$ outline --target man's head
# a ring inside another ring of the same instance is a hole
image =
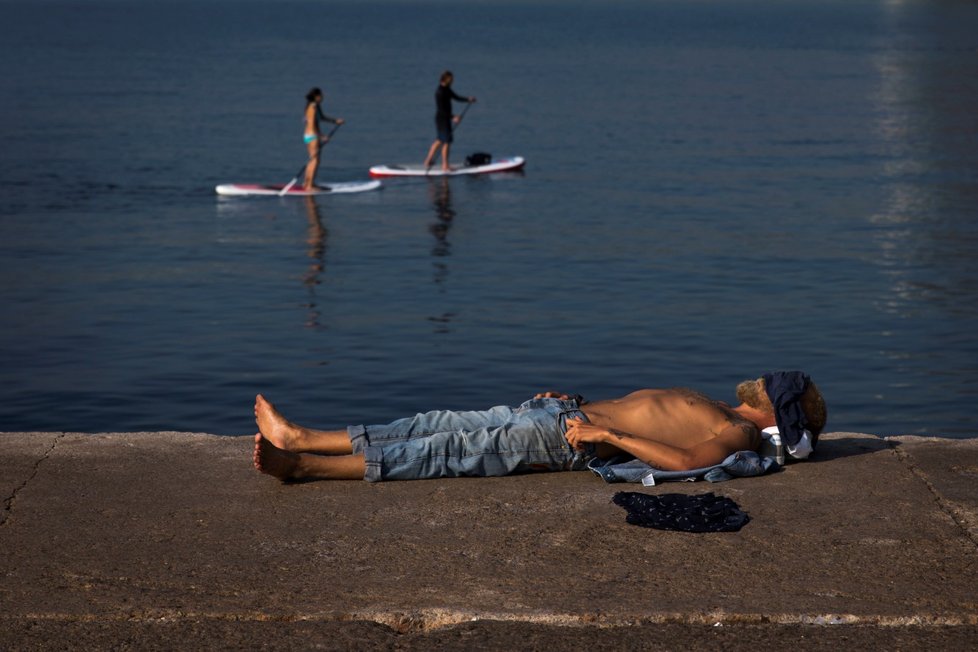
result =
[[[808,379],[807,386],[799,402],[806,419],[806,427],[816,437],[821,433],[825,426],[827,419],[827,408],[823,397],[814,382]],[[766,413],[773,414],[774,410],[764,378],[762,377],[755,380],[746,380],[738,384],[736,388],[736,397],[745,404]]]

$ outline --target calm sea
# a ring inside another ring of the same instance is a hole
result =
[[[253,433],[252,396],[262,391],[301,424],[327,426],[383,421],[422,409],[518,403],[537,390],[560,389],[600,399],[643,387],[686,385],[733,402],[733,384],[769,369],[805,369],[817,380],[830,402],[830,430],[978,437],[978,3],[889,0],[397,1],[5,1],[0,11],[0,430],[128,431],[170,429],[233,434]],[[219,200],[212,189],[220,182],[288,182],[305,160],[300,121],[307,89],[322,86],[325,112],[348,120],[326,150],[320,181],[366,180],[370,164],[420,162],[433,138],[433,92],[443,69],[454,70],[456,91],[479,98],[456,134],[455,160],[475,151],[526,156],[524,175],[388,182],[380,192],[315,199]]]

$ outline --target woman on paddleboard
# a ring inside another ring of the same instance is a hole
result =
[[[329,117],[322,112],[321,105],[324,96],[320,88],[314,87],[306,95],[306,107],[304,113],[304,142],[307,147],[309,158],[306,168],[303,187],[306,191],[315,189],[315,177],[317,173],[320,161],[320,153],[323,146],[329,140],[328,136],[324,137],[321,132],[319,124],[320,120],[326,121],[338,125],[345,123],[343,119]]]
[[[424,163],[425,169],[430,168],[440,146],[443,171],[450,171],[449,156],[450,146],[453,140],[453,124],[460,122],[460,116],[452,116],[452,100],[462,102],[475,103],[476,97],[461,97],[452,90],[453,75],[450,71],[446,71],[441,74],[440,83],[435,94],[436,108],[435,125],[436,123],[437,136],[430,148]]]

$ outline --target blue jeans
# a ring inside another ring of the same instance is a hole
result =
[[[590,456],[573,450],[564,435],[568,416],[588,421],[575,400],[532,399],[515,408],[499,406],[483,411],[434,411],[397,420],[387,425],[351,426],[347,429],[354,453],[363,453],[366,466],[365,481],[422,479],[467,476],[488,477],[535,471],[583,470]]]

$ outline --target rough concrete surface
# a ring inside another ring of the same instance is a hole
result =
[[[589,472],[387,483],[345,482],[280,483],[251,469],[251,438],[184,433],[73,434],[69,433],[0,433],[0,649],[440,649],[975,649],[978,642],[978,441],[836,433],[824,435],[814,459],[765,476],[718,483],[670,483],[654,487],[606,484]],[[690,534],[633,527],[610,499],[618,491],[722,494],[734,499],[752,520],[737,533]]]

